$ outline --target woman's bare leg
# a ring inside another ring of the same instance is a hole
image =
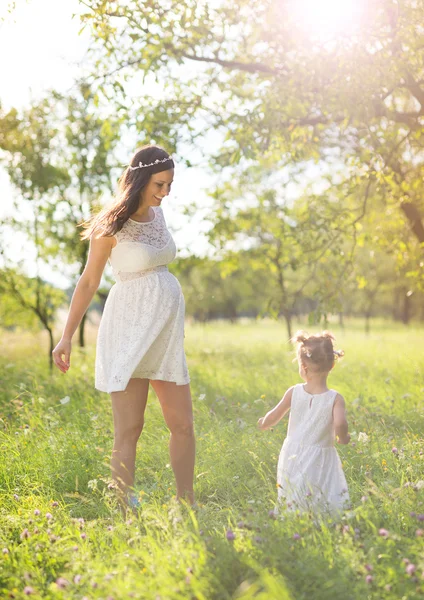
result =
[[[170,431],[170,440],[169,444],[171,465],[176,479],[177,499],[183,499],[194,505],[194,495],[193,486],[195,455],[195,441],[193,425],[193,416],[191,394],[189,385],[178,386],[174,383],[156,380],[152,380],[151,383],[160,402],[165,421]]]
[[[136,446],[144,425],[144,414],[146,406],[149,386],[148,379],[131,378],[125,391],[111,393],[112,406],[114,423],[114,443],[111,461],[112,476],[116,483],[121,503],[126,505],[128,493],[134,485]]]

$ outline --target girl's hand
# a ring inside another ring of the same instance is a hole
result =
[[[71,349],[72,345],[70,340],[61,339],[54,349],[52,353],[54,364],[64,373],[66,373],[70,367],[70,359]]]
[[[337,437],[337,441],[338,443],[346,445],[349,444],[351,438],[350,434],[347,434],[345,438],[341,439],[338,435]]]
[[[262,430],[265,430],[269,428],[265,426],[263,426],[263,424],[265,417],[260,417],[257,423],[258,427]]]

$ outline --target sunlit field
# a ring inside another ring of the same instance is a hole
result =
[[[225,599],[229,598],[258,599],[416,599],[424,594],[424,402],[422,328],[408,328],[381,321],[371,324],[371,335],[365,336],[362,322],[348,322],[346,331],[331,327],[346,355],[331,375],[329,383],[346,397],[352,444],[339,447],[353,505],[340,522],[315,523],[310,516],[286,515],[274,518],[276,464],[287,426],[287,419],[272,431],[258,432],[255,422],[279,399],[287,387],[299,381],[293,350],[287,345],[285,326],[271,322],[193,325],[186,329],[187,360],[191,371],[197,441],[196,489],[199,508],[194,512],[175,503],[173,478],[167,448],[168,433],[153,392],[148,402],[145,427],[138,449],[137,490],[143,506],[137,514],[121,517],[110,488],[109,459],[112,443],[112,422],[108,396],[93,390],[94,354],[94,331],[90,331],[88,351],[74,351],[71,370],[64,376],[59,372],[49,375],[43,335],[2,333],[0,424],[1,428],[0,598],[68,598]]]

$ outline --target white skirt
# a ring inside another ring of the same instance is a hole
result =
[[[178,385],[184,385],[190,382],[184,350],[184,329],[185,307],[184,298],[179,281],[165,268],[156,270],[126,282],[118,282],[111,288],[105,305],[98,332],[95,373],[95,388],[108,393],[125,390],[130,379],[135,377],[174,382]]]
[[[317,513],[327,513],[331,515],[337,515],[349,506],[349,497],[346,479],[344,474],[339,456],[335,447],[305,446],[286,438],[283,444],[279,458],[277,472],[278,496],[279,502],[285,504],[287,509],[292,510],[311,511]]]

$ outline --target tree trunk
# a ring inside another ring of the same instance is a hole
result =
[[[369,335],[370,331],[370,312],[366,312],[365,317],[365,331],[366,335]]]
[[[85,347],[85,325],[87,317],[87,313],[86,312],[83,316],[79,326],[79,346],[81,347]]]
[[[411,299],[411,295],[408,295],[408,293],[404,293],[403,304],[402,317],[402,321],[405,325],[409,324],[410,318]]]
[[[52,373],[53,367],[53,360],[52,353],[54,349],[54,342],[52,330],[51,328],[46,326],[46,329],[48,333],[49,337],[49,368],[51,373]]]
[[[288,338],[288,342],[290,345],[292,337],[292,317],[290,313],[285,311],[284,312],[284,316],[286,323]]]

